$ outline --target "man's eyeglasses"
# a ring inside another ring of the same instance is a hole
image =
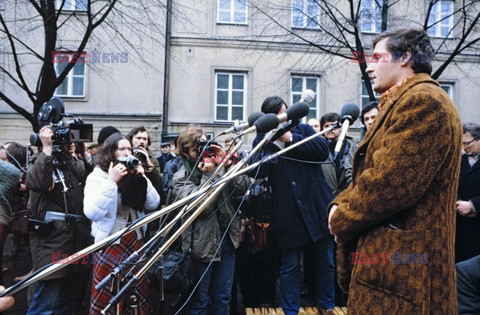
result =
[[[475,138],[471,140],[466,142],[462,142],[464,146],[470,145],[471,143],[479,139],[475,139]]]

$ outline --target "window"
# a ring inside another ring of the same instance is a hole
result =
[[[370,101],[370,100],[366,86],[364,80],[361,80],[361,98],[362,108],[367,105]],[[374,92],[376,99],[378,102],[378,97],[381,95],[375,92]]]
[[[319,103],[318,99],[319,89],[319,78],[312,76],[292,76],[291,81],[291,104],[295,103],[300,101],[303,91],[307,89],[312,90],[315,94],[313,101],[308,103],[310,107],[310,110],[307,116],[303,120],[304,122],[310,118],[314,118],[318,119],[318,113]]]
[[[449,96],[453,101],[453,83],[445,82],[440,82],[440,86]]]
[[[245,111],[247,75],[246,73],[238,73],[216,72],[216,85],[215,89],[216,93],[215,98],[216,109],[215,120],[222,121],[231,121],[236,120],[243,121],[245,116]]]
[[[56,9],[59,10],[61,6],[62,10],[73,11],[87,11],[87,0],[57,0],[55,1]],[[63,7],[62,8],[62,3],[63,3]]]
[[[292,13],[292,27],[316,29],[320,28],[320,7],[316,0],[293,0]]]
[[[438,1],[433,5],[429,16],[427,33],[431,36],[438,37],[445,37],[450,36],[449,34],[453,26],[453,1]]]
[[[0,0],[0,10],[5,10],[5,0]]]
[[[218,0],[218,16],[217,18],[219,23],[225,23],[246,24],[247,22],[247,0]]]
[[[57,88],[55,92],[55,96],[68,97],[76,97],[76,98],[85,96],[85,63],[80,59],[75,65],[69,72],[64,80]],[[67,60],[64,62],[55,63],[55,67],[57,76],[63,71],[68,64]],[[71,60],[71,54],[70,57]]]
[[[373,33],[378,33],[381,31],[382,17],[382,10],[383,0],[362,0],[361,3],[362,8],[361,9],[361,28],[362,32]]]

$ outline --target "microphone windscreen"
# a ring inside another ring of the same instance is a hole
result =
[[[289,120],[293,120],[300,119],[306,116],[309,112],[310,108],[308,104],[304,102],[297,102],[288,108],[286,111],[287,116]]]
[[[305,102],[309,103],[313,101],[315,97],[315,93],[311,89],[307,89],[304,91],[303,92],[301,96],[301,99]]]
[[[254,124],[255,127],[257,132],[267,132],[275,128],[279,125],[279,119],[276,114],[270,113],[264,115],[257,120]]]
[[[254,125],[255,121],[259,120],[258,119],[264,115],[264,113],[260,112],[253,112],[253,113],[249,115],[248,120],[248,124],[250,127]]]
[[[341,117],[342,123],[347,117],[345,116],[351,116],[347,118],[349,119],[351,124],[357,119],[360,113],[359,107],[356,104],[352,103],[347,103],[342,107],[341,112]]]

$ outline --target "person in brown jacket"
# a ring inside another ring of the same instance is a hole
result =
[[[30,235],[31,252],[34,272],[51,263],[69,263],[61,260],[90,245],[92,241],[90,235],[90,223],[83,213],[83,185],[85,174],[84,162],[75,158],[72,154],[68,155],[66,147],[61,144],[54,144],[52,138],[55,134],[49,126],[45,126],[40,129],[39,135],[42,145],[42,151],[31,158],[26,178],[26,184],[30,192],[28,206],[31,210],[32,219],[36,220]],[[35,284],[35,292],[27,314],[73,314],[80,311],[82,302],[86,292],[91,265],[86,257],[60,270],[43,278]],[[64,220],[59,219],[47,220],[46,215],[48,211],[65,216]],[[63,181],[68,190],[64,193],[64,186]]]
[[[367,69],[375,91],[382,94],[380,101],[380,112],[359,146],[354,158],[352,184],[330,204],[329,227],[338,244],[337,256],[339,284],[344,291],[348,291],[348,313],[354,314],[456,314],[457,308],[454,255],[454,244],[456,203],[462,141],[462,126],[455,106],[448,96],[430,76],[433,51],[428,35],[422,30],[408,29],[383,32],[374,41],[374,50],[371,62]]]

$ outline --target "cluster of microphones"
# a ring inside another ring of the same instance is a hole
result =
[[[297,124],[304,117],[308,115],[310,108],[309,104],[314,100],[315,96],[314,92],[310,90],[306,90],[302,94],[300,101],[288,107],[284,113],[279,114],[255,112],[250,115],[247,122],[243,124],[237,124],[226,130],[219,135],[232,133],[236,133],[238,137],[253,132],[266,133],[264,140],[272,142]],[[335,159],[343,144],[346,134],[350,126],[358,117],[360,112],[358,106],[352,103],[346,103],[341,110],[341,119],[337,124],[331,127],[331,130],[341,128],[341,132],[335,148]],[[8,294],[12,294],[32,283],[53,272],[61,265],[49,266],[37,274],[35,274],[3,292],[0,296],[4,296]],[[129,265],[140,257],[138,250],[125,261],[119,265],[96,286],[97,290],[106,285]],[[132,276],[128,283],[111,299],[109,304],[102,314],[107,313],[110,308],[118,302],[135,283],[138,280],[137,275]],[[92,245],[74,255],[84,255],[93,252],[119,235],[113,234],[102,242]],[[181,202],[174,203],[161,211],[166,211],[168,207],[171,207],[170,211],[175,208],[192,200],[197,197],[193,194]],[[150,222],[161,216],[160,212],[150,218],[146,223]],[[145,254],[146,258],[155,247],[151,244]],[[324,134],[327,130],[323,130],[316,135]],[[196,196],[206,192],[200,190]],[[299,143],[293,145],[285,150],[292,148]],[[308,138],[301,141],[308,141]],[[237,176],[236,172],[233,176]],[[140,221],[135,224],[140,224]],[[182,233],[178,231],[175,233]]]
[[[219,135],[223,135],[231,133],[236,133],[240,136],[250,133],[255,132],[265,133],[276,129],[281,123],[298,121],[309,114],[310,107],[308,103],[313,101],[315,97],[314,91],[307,89],[302,94],[300,101],[287,108],[285,112],[277,115],[272,113],[266,114],[259,112],[255,112],[250,115],[249,116],[246,123],[235,125],[224,131]],[[334,152],[334,160],[340,151],[349,128],[355,121],[358,117],[360,113],[359,107],[353,103],[346,103],[341,110],[340,121],[336,128],[342,127]],[[272,138],[274,139],[282,135],[277,131]],[[290,129],[284,128],[280,133],[288,131]],[[269,141],[273,141],[271,138]]]

